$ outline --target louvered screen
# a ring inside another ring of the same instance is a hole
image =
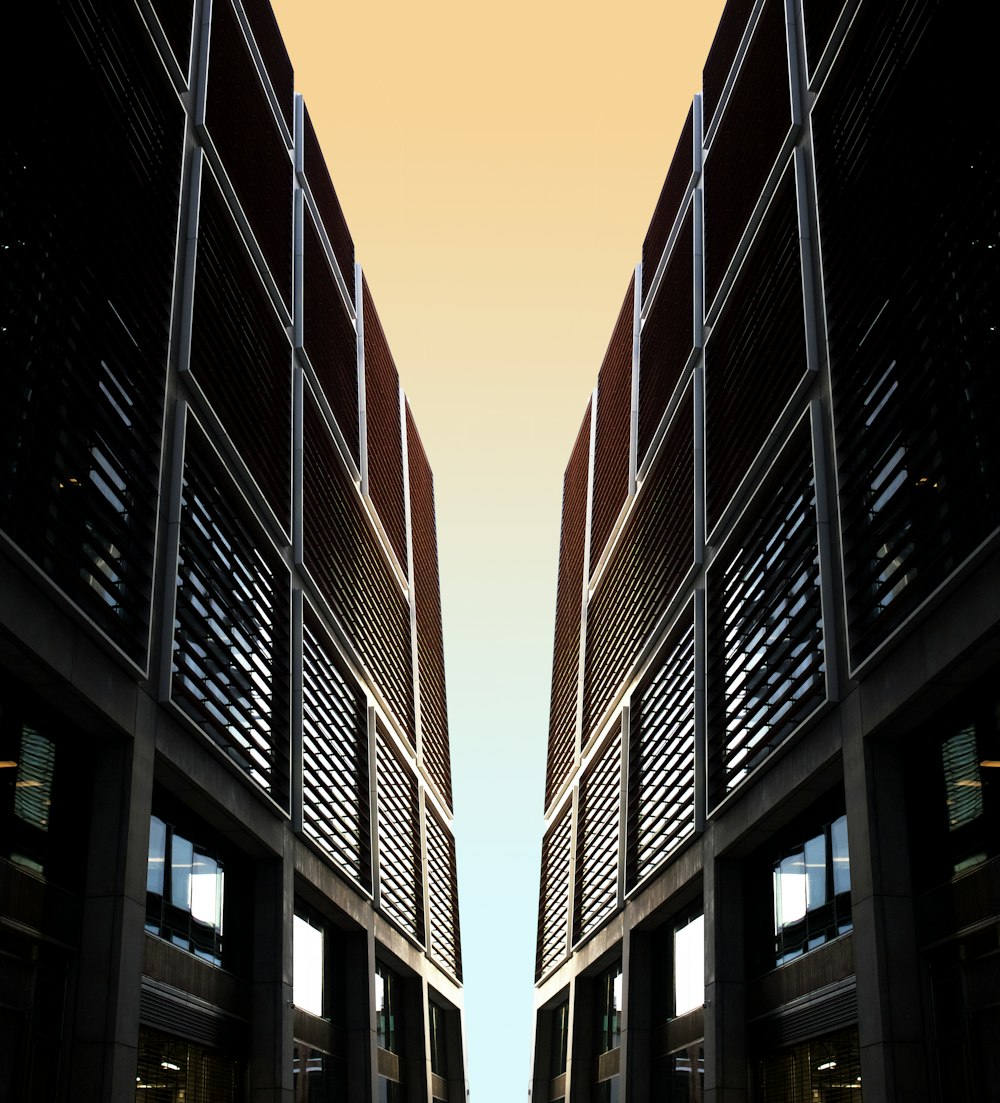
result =
[[[462,979],[455,840],[449,830],[428,807],[426,821],[429,909],[430,913],[431,955],[458,979]]]
[[[794,177],[790,163],[724,309],[709,338],[705,352],[706,410],[707,525],[711,533],[760,449],[769,438],[776,421],[807,368],[800,259]]]
[[[855,666],[872,653],[1000,523],[1000,435],[996,432],[1000,393],[996,320],[1000,312],[1000,224],[994,184],[1000,173],[1000,141],[994,112],[993,59],[988,36],[968,33],[977,20],[974,6],[899,2],[865,7],[826,84],[815,113],[817,185],[824,264],[851,654]],[[962,89],[959,101],[940,93],[947,88]]]
[[[639,500],[608,569],[589,604],[587,629],[584,742],[589,736],[632,669],[655,626],[694,561],[694,487],[693,398],[689,388],[667,432],[661,456],[641,489]]]
[[[693,158],[693,106],[689,111],[663,185],[643,244],[642,255],[642,297],[645,302],[678,213],[688,193],[694,169]]]
[[[364,339],[369,487],[369,493],[400,563],[406,569],[406,529],[402,461],[402,444],[399,399],[399,377],[366,280],[363,280]]]
[[[371,888],[371,832],[366,698],[359,684],[343,668],[325,634],[313,617],[308,616],[303,631],[303,830],[339,868],[366,888]]]
[[[727,79],[735,59],[754,5],[754,0],[729,0],[725,7],[703,69],[703,109],[705,131],[709,129],[722,96]]]
[[[230,0],[215,0],[212,6],[211,44],[206,114],[207,127],[285,304],[290,303],[292,258],[292,161],[275,119],[244,34]]]
[[[573,765],[578,738],[577,721],[579,686],[580,638],[584,573],[584,557],[590,438],[591,408],[589,403],[564,476],[556,606],[554,651],[546,779],[545,803],[547,808],[567,778]]]
[[[633,698],[630,727],[627,886],[631,888],[655,869],[694,830],[695,798],[694,750],[695,744],[695,670],[693,610],[690,606],[671,634],[645,685]]]
[[[131,658],[142,665],[146,656],[164,388],[184,116],[159,61],[148,47],[137,12],[110,3],[81,2],[61,8],[36,3],[18,11],[17,45],[6,52],[10,86],[30,90],[31,124],[4,127],[0,165],[0,237],[3,241],[0,315],[0,528]]]
[[[451,771],[436,523],[433,475],[408,404],[406,408],[412,538],[414,562],[414,596],[416,620],[422,750],[424,765],[450,808],[452,799]]]
[[[844,7],[844,0],[803,0],[804,31],[809,73],[813,73],[821,58],[840,13]]]
[[[309,112],[304,110],[304,172],[352,302],[355,297],[354,273],[355,253],[354,243],[322,152]]]
[[[598,378],[597,412],[595,437],[594,480],[591,532],[591,571],[598,561],[628,494],[629,484],[629,454],[631,419],[631,395],[634,295],[635,290],[633,277],[614,329]]]
[[[783,0],[766,0],[732,92],[706,158],[704,170],[705,213],[705,256],[706,308],[712,303],[792,122],[784,10]]]
[[[720,551],[708,578],[709,633],[708,652],[709,798],[714,805],[741,783],[825,698],[825,657],[821,610],[815,496],[807,419],[797,430],[740,528]]]
[[[193,419],[189,419],[182,496],[171,692],[172,699],[218,747],[278,803],[287,807],[289,738],[289,576],[283,563],[248,513],[230,476],[224,472],[208,441]]]
[[[694,346],[694,261],[693,210],[690,206],[663,274],[662,282],[641,330],[638,426],[638,458],[641,466]]]
[[[357,343],[355,328],[345,308],[326,254],[309,213],[304,218],[303,269],[303,344],[355,463],[360,463],[359,438]]]
[[[270,0],[240,0],[286,124],[291,131],[293,125],[294,85],[293,69]]]
[[[153,7],[170,45],[182,71],[186,76],[188,72],[192,31],[193,11],[193,0],[153,0]]]
[[[568,804],[543,838],[542,850],[536,960],[536,981],[567,955],[572,818],[572,805]]]
[[[288,526],[290,511],[291,454],[291,352],[288,338],[237,233],[214,177],[206,170],[202,188],[191,347],[191,370],[280,521]]]
[[[622,736],[619,730],[581,781],[576,862],[574,922],[574,942],[586,936],[611,914],[617,902],[619,843],[620,778]]]
[[[413,704],[412,653],[408,604],[380,551],[355,488],[343,470],[334,442],[310,393],[306,398],[304,414],[304,504],[303,515],[304,561],[322,594],[412,741],[414,717]]]
[[[377,732],[378,821],[380,900],[382,910],[420,943],[424,938],[423,886],[421,871],[419,813],[417,782],[410,768],[397,757],[381,727]]]

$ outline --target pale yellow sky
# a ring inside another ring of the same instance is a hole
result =
[[[562,474],[635,263],[723,6],[720,0],[527,3],[513,0],[502,6],[435,0],[420,4],[272,0],[295,71],[295,89],[304,94],[436,477],[465,970],[469,1069],[473,1103],[508,1103],[525,1097],[529,1068],[535,919]]]

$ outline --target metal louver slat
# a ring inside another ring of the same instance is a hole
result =
[[[437,540],[433,475],[408,404],[406,408],[407,450],[409,465],[414,584],[421,733],[423,762],[440,793],[450,808],[452,797],[451,769]]]
[[[359,417],[357,348],[355,328],[344,306],[325,252],[311,216],[307,213],[304,219],[303,344],[355,464],[359,462]]]
[[[307,107],[304,112],[304,146],[303,155],[305,175],[352,302],[355,296],[354,268],[355,260],[355,249],[353,240],[327,167]]]
[[[371,888],[370,813],[366,698],[360,687],[332,656],[321,631],[309,618],[303,629],[303,830],[337,866],[366,888]]]
[[[638,424],[638,459],[641,466],[691,353],[694,343],[694,263],[693,208],[689,207],[663,274],[662,281],[641,333]]]
[[[707,522],[709,533],[717,523],[807,368],[801,272],[794,175],[789,163],[755,241],[706,345],[706,414]]]
[[[380,551],[357,494],[338,457],[333,439],[310,393],[305,401],[304,500],[304,561],[317,586],[405,730],[412,734],[414,721],[413,708],[412,655],[408,604]]]
[[[761,489],[760,509],[750,512],[747,524],[730,538],[713,565],[709,579],[709,735],[710,801],[716,804],[731,791],[825,700],[825,656],[819,585],[819,565],[814,487],[807,418],[794,433],[778,465]]]
[[[211,46],[206,111],[206,125],[284,302],[290,304],[292,264],[292,163],[231,0],[217,0],[212,6]],[[289,94],[286,103],[290,111],[292,98]],[[284,51],[279,35],[278,46]],[[287,83],[291,84],[290,66]]]
[[[0,324],[3,400],[0,404],[0,528],[104,634],[141,667],[146,663],[164,396],[184,115],[167,75],[150,46],[135,9],[82,1],[56,9],[36,5],[18,14],[18,39],[39,49],[11,49],[4,60],[9,87],[31,88],[32,125],[5,128],[0,166],[0,237],[4,243]],[[66,186],[66,165],[74,166],[73,185]]]
[[[462,980],[462,972],[457,884],[455,841],[449,830],[428,807],[426,821],[428,869],[428,887],[431,933],[430,953],[458,979]]]
[[[536,959],[536,981],[567,954],[567,945],[569,908],[570,852],[572,825],[572,806],[568,804],[543,838],[542,853]]]
[[[853,667],[868,659],[1000,525],[1000,436],[996,431],[996,411],[1000,406],[997,317],[1000,312],[1000,214],[993,193],[981,183],[1000,174],[1000,137],[995,126],[993,60],[989,44],[967,30],[977,17],[973,5],[947,5],[929,0],[900,0],[862,8],[826,81],[814,112],[818,206],[822,243],[850,648]],[[961,105],[939,95],[945,87],[962,87]],[[928,141],[913,143],[917,129]]]
[[[715,298],[792,123],[784,0],[766,0],[755,26],[736,81],[711,144],[704,166],[705,220],[704,253],[706,309]]]
[[[291,345],[243,245],[213,174],[205,170],[202,185],[190,366],[193,374],[280,521],[287,526],[290,518],[291,474]]]
[[[642,296],[645,301],[677,215],[687,194],[694,170],[693,155],[693,133],[694,119],[693,106],[689,111],[665,179],[644,240],[642,252]]]
[[[243,508],[236,486],[223,470],[199,426],[189,416],[182,497],[171,698],[221,750],[284,808],[288,799],[288,690],[286,673],[289,664],[288,575],[284,564]]]
[[[576,896],[574,912],[574,941],[581,939],[593,931],[614,909],[617,903],[619,846],[618,831],[622,737],[620,729],[602,753],[599,759],[583,778],[580,785],[580,805],[576,868]]]
[[[378,821],[380,903],[383,911],[418,942],[424,942],[423,882],[421,868],[418,792],[416,778],[391,747],[387,736],[379,727],[376,738],[378,789]]]
[[[398,373],[367,282],[362,279],[363,299],[365,382],[367,422],[369,493],[405,575],[407,567],[406,526],[402,458],[402,432],[400,417]]]
[[[669,427],[658,461],[641,488],[638,501],[590,603],[587,622],[586,685],[583,740],[587,739],[623,683],[694,560],[694,493],[693,396],[689,387]]]
[[[695,800],[694,746],[695,732],[694,628],[693,607],[686,612],[673,631],[652,674],[633,699],[630,736],[627,883],[629,888],[647,876],[694,830]]]
[[[586,506],[590,441],[591,407],[589,403],[564,476],[556,606],[554,650],[546,778],[545,805],[549,805],[568,776],[573,764],[577,740],[577,719],[579,684],[580,637],[584,565]]]
[[[591,531],[591,572],[598,562],[629,492],[629,459],[631,415],[631,392],[635,280],[633,276],[613,331],[598,378],[597,409],[594,449],[594,480]]]

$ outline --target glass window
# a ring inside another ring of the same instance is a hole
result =
[[[754,1103],[813,1103],[816,1099],[828,1103],[860,1103],[862,1098],[860,1058],[857,1028],[850,1028],[836,1033],[804,1042],[776,1051],[756,1060],[754,1072]]]
[[[680,1016],[704,1004],[704,915],[698,915],[682,926],[675,929],[673,943],[674,975],[674,1014]]]
[[[293,1050],[293,1097],[296,1103],[333,1103],[345,1098],[344,1088],[346,1073],[343,1061],[296,1041]]]
[[[701,1043],[695,1043],[656,1061],[653,1070],[654,1094],[653,1098],[667,1100],[671,1103],[701,1103],[704,1097],[704,1049]]]
[[[152,816],[150,822],[147,881],[146,930],[170,941],[180,948],[216,965],[222,965],[224,893],[224,868],[220,859],[159,817]]]
[[[55,760],[55,746],[53,742],[30,727],[24,726],[21,733],[20,759],[17,765],[14,808],[15,814],[26,823],[43,831],[48,831]]]
[[[598,987],[600,1008],[599,1035],[599,1052],[605,1052],[617,1048],[620,1043],[620,1034],[622,1003],[622,968],[620,962],[600,977]]]
[[[324,931],[298,915],[293,916],[293,1001],[298,1008],[317,1016],[324,1015],[323,994],[325,970]]]
[[[841,816],[774,863],[772,875],[776,964],[781,965],[851,929],[850,876],[846,816]]]
[[[398,1026],[399,982],[398,977],[381,962],[377,962],[375,973],[375,1000],[377,1043],[379,1047],[394,1053],[398,1053]]]
[[[436,1004],[430,1002],[429,1006],[430,1024],[431,1064],[433,1074],[447,1078],[446,1015],[444,1010]]]
[[[567,1072],[569,1003],[565,1000],[552,1014],[552,1043],[550,1057],[550,1066],[549,1077],[555,1077]]]
[[[176,1103],[182,1099],[186,1103],[235,1103],[243,1098],[243,1063],[234,1056],[143,1027],[139,1031],[139,1044],[135,1096],[137,1103]]]

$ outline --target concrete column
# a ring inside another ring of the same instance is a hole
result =
[[[345,962],[344,967],[345,1009],[345,1025],[347,1045],[347,1098],[353,1100],[372,1100],[372,1080],[373,1056],[372,994],[374,971],[374,955],[369,959],[370,934],[365,931],[356,931],[344,935]]]
[[[858,694],[844,704],[844,772],[851,872],[854,943],[863,1090],[866,1098],[923,1103],[930,1098],[912,889],[904,787],[903,748],[895,741],[863,739]]]
[[[745,943],[742,868],[739,862],[714,858],[713,831],[711,825],[705,835],[704,880],[705,951],[705,1097],[706,1103],[747,1103],[747,1077]]]
[[[567,1067],[571,1103],[590,1103],[593,1094],[594,1062],[596,1057],[594,1043],[596,1008],[596,982],[591,978],[577,976],[574,980],[571,989],[570,1041]]]
[[[77,1103],[134,1103],[138,1043],[139,997],[144,958],[145,897],[154,754],[153,704],[139,696],[139,721],[134,739],[92,740],[94,775],[83,923],[76,995],[75,1031],[70,1078]]]
[[[652,1096],[651,1071],[651,1039],[653,1012],[654,982],[653,948],[654,936],[649,932],[634,930],[627,933],[623,955],[623,994],[625,1027],[622,1039],[622,1087],[627,1090],[628,1103],[650,1103]]]
[[[292,1065],[293,1027],[294,1023],[292,977],[292,925],[294,905],[293,838],[290,832],[282,832],[283,853],[258,861],[255,867],[253,973],[253,1009],[251,1033],[250,1103],[293,1103]]]
[[[427,1032],[424,1017],[424,1009],[426,1005],[426,981],[419,977],[400,977],[399,991],[401,1006],[402,1029],[400,1063],[403,1080],[404,1097],[407,1103],[427,1103],[428,1057],[425,1046]]]

